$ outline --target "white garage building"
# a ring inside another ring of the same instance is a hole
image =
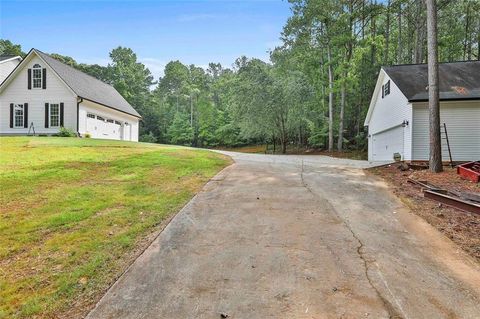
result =
[[[381,69],[365,122],[368,127],[368,155],[369,161],[393,161],[395,153],[405,161],[429,161],[429,124],[428,101],[428,77],[426,64],[385,67]],[[439,68],[440,100],[440,112],[442,131],[442,137],[445,138],[444,123],[446,128],[450,145],[453,161],[471,161],[480,159],[480,61],[441,63]],[[446,139],[442,139],[442,155],[443,161],[448,161],[449,157]]]
[[[24,135],[33,133],[50,135],[57,133],[61,127],[70,128],[80,136],[89,136],[94,138],[138,141],[139,121],[141,117],[135,109],[111,86],[95,78],[67,65],[36,49],[32,49],[23,61],[17,60],[16,66],[0,85],[0,135]]]

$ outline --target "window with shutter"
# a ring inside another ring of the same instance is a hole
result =
[[[24,126],[24,105],[22,104],[15,104],[14,107],[14,127],[17,128],[23,128]]]
[[[53,103],[49,104],[49,115],[50,127],[59,127],[60,125],[60,111],[59,104],[51,104]]]
[[[385,84],[383,88],[383,93],[384,91],[383,95],[386,96],[390,94],[390,80],[388,80],[386,84]]]

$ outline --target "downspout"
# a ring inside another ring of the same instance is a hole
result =
[[[81,104],[83,102],[83,98],[81,96],[79,101],[77,98],[77,117],[76,121],[77,127],[77,136],[80,137],[79,128],[79,110],[80,102]]]

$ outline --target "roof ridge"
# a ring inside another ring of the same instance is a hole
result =
[[[141,117],[137,110],[121,95],[115,87],[99,79],[59,60],[40,50],[33,48],[29,51],[29,55],[31,55],[32,51],[50,67],[76,95],[85,99],[137,117]]]
[[[59,60],[53,57],[49,54],[37,49],[33,48],[34,51],[37,51],[60,63],[67,67],[68,67],[78,72],[80,72],[87,76],[92,78],[93,79],[111,87],[115,89],[115,87],[114,86],[99,79],[89,74],[78,69]]]

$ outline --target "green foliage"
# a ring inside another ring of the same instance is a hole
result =
[[[75,131],[74,131],[71,129],[63,127],[60,127],[59,132],[58,131],[57,136],[62,137],[75,137],[76,135]]]
[[[300,147],[327,148],[329,143],[330,126],[334,142],[342,141],[346,148],[362,150],[367,148],[363,124],[381,65],[426,62],[426,25],[423,1],[391,0],[383,1],[326,0],[322,1],[289,0],[293,12],[285,25],[281,37],[283,43],[270,53],[270,63],[244,56],[237,58],[231,70],[218,63],[210,63],[206,69],[176,61],[169,62],[165,67],[164,75],[155,82],[149,70],[139,62],[135,53],[129,48],[117,47],[110,52],[111,63],[106,66],[79,64],[71,57],[53,54],[55,58],[114,86],[141,115],[140,136],[144,141],[207,147],[244,145],[249,143],[286,145],[293,143]],[[480,2],[475,0],[439,1],[439,53],[441,61],[480,59],[479,38]],[[6,40],[0,40],[0,50],[8,54],[23,54],[21,47]],[[329,100],[331,96],[332,116],[329,118]],[[329,67],[332,71],[332,82],[328,76]]]
[[[9,40],[1,39],[0,40],[0,55],[6,55],[19,56],[23,57],[26,55],[22,50],[20,45],[14,44]]]
[[[178,111],[175,115],[172,123],[168,130],[167,134],[169,138],[171,143],[180,145],[191,146],[193,139],[193,129],[188,120],[187,116],[179,112]]]
[[[144,134],[140,136],[139,141],[141,142],[152,143],[156,143],[157,141],[157,139],[152,132],[147,133],[149,134]]]

